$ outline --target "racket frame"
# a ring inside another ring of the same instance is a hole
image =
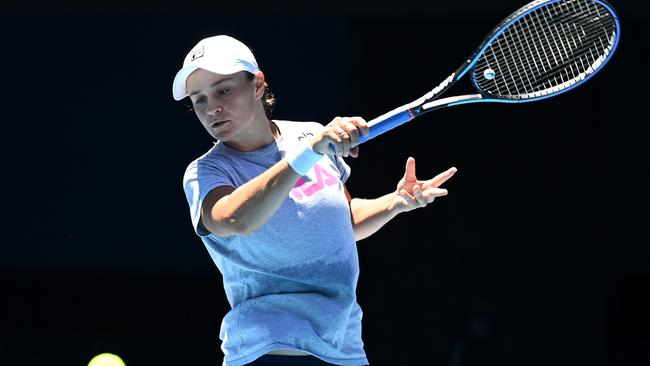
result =
[[[464,63],[454,72],[428,93],[412,102],[390,111],[368,122],[369,134],[364,136],[360,136],[359,144],[365,142],[407,122],[425,113],[446,107],[472,103],[486,102],[509,103],[517,103],[537,101],[560,95],[582,84],[599,72],[612,57],[618,45],[620,38],[620,23],[615,11],[608,3],[602,0],[591,0],[605,7],[613,17],[615,23],[616,35],[613,46],[600,65],[583,79],[565,88],[537,97],[521,99],[496,98],[482,91],[473,77],[471,79],[473,86],[480,93],[436,99],[449,89],[469,71],[473,69],[478,60],[495,39],[521,18],[541,7],[565,0],[538,0],[530,3],[514,12],[497,25],[484,39],[480,45]]]

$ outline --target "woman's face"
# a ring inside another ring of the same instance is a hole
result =
[[[198,68],[188,77],[186,84],[193,106],[194,111],[204,127],[212,137],[223,142],[240,140],[252,132],[250,128],[254,120],[256,110],[259,99],[258,94],[263,91],[263,74],[259,73],[254,80],[250,81],[245,71],[230,75],[219,75]],[[261,78],[262,88],[257,88]]]

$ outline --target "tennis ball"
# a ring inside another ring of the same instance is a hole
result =
[[[118,356],[110,353],[102,353],[92,358],[88,364],[88,366],[126,366],[122,359]]]

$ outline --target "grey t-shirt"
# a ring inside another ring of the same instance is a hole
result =
[[[219,143],[188,166],[183,183],[194,227],[221,273],[227,298],[232,308],[223,319],[220,333],[225,366],[238,366],[251,362],[267,352],[277,349],[296,349],[308,352],[330,363],[353,366],[368,364],[361,337],[361,324],[362,312],[356,300],[356,288],[359,272],[357,250],[352,228],[349,208],[343,185],[350,173],[350,167],[340,158],[325,156],[304,176],[297,183],[276,213],[258,230],[246,236],[219,237],[207,231],[200,222],[200,208],[203,200],[209,191],[220,186],[238,187],[261,174],[283,158],[286,151],[323,128],[320,124],[313,122],[276,121],[282,135],[278,140],[260,149],[249,152],[239,152]]]

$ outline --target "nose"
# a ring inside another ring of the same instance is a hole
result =
[[[223,106],[219,103],[215,101],[212,101],[208,107],[208,111],[207,113],[212,116],[214,116],[219,113],[223,111]]]

